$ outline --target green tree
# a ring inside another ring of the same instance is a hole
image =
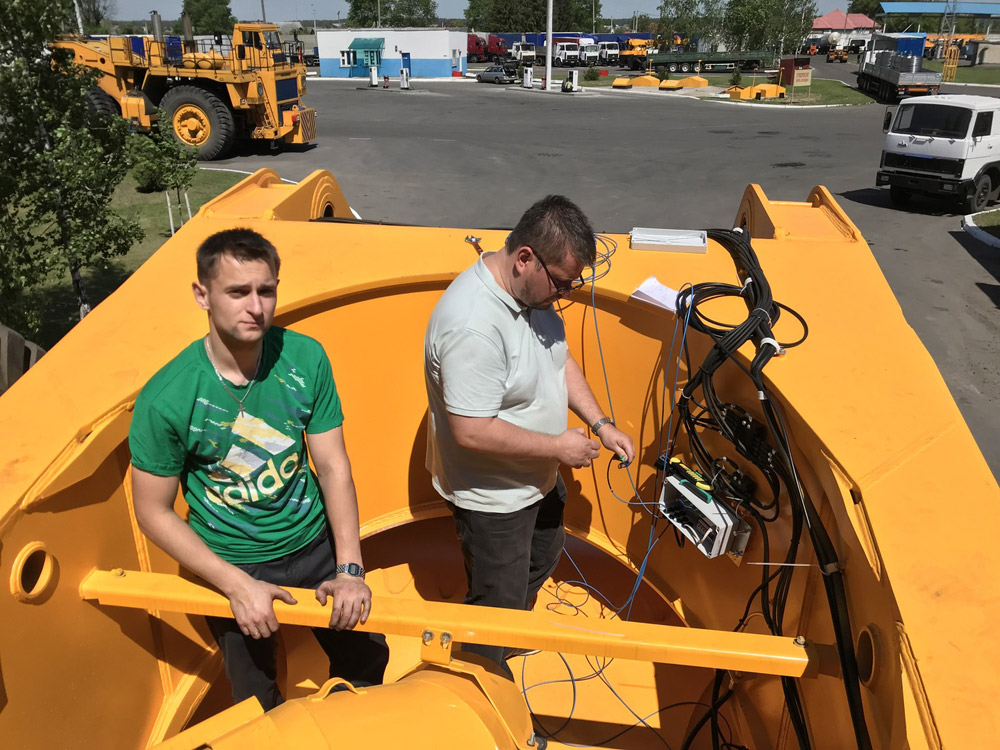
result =
[[[465,10],[464,14],[467,26],[471,29],[487,28],[487,24],[494,7],[494,0],[469,0],[468,4]]]
[[[91,308],[81,271],[126,252],[143,234],[138,225],[116,214],[109,205],[114,190],[128,169],[124,145],[128,124],[116,113],[114,102],[94,88],[95,72],[72,66],[70,54],[60,48],[45,52],[48,42],[76,25],[71,0],[7,0],[0,4],[0,158],[5,166],[0,177],[0,321],[32,336],[37,329],[38,315],[26,301],[33,288],[59,274],[70,274],[82,318]]]
[[[481,31],[502,33],[507,32],[544,31],[546,23],[546,4],[537,0],[470,0],[465,12],[467,27]],[[600,18],[602,10],[601,3],[596,0],[553,0],[553,26],[556,31],[592,32],[596,20]],[[599,24],[597,30],[602,30]]]
[[[858,13],[863,14],[871,18],[878,12],[881,4],[881,0],[852,0],[848,7],[848,13]]]
[[[383,19],[391,10],[392,0],[349,0],[349,6],[347,20],[349,26],[357,28],[366,28],[376,26],[380,12]]]
[[[545,30],[546,14],[545,4],[528,0],[519,0],[508,2],[501,0],[492,0],[492,10],[484,30],[502,33],[511,33],[529,30]]]
[[[720,39],[725,11],[725,0],[665,0],[659,5],[660,19],[660,29],[665,38],[665,44],[672,44],[675,37],[681,39],[681,44],[694,45],[701,41],[713,44]]]
[[[190,17],[194,31],[198,34],[212,34],[216,32],[227,34],[231,33],[235,19],[231,11],[229,0],[183,0],[183,13],[187,13]]]
[[[84,27],[85,33],[92,33],[102,30],[106,27],[106,23],[116,11],[116,5],[114,0],[77,0]]]
[[[394,0],[388,15],[383,11],[382,22],[384,26],[401,27],[423,27],[435,25],[437,20],[437,3],[433,0]]]
[[[766,49],[778,53],[798,47],[811,28],[816,12],[816,4],[811,0],[730,0],[724,18],[723,38],[731,48],[742,50]]]
[[[183,145],[167,131],[159,130],[147,135],[138,133],[130,134],[127,145],[130,167],[139,192],[153,192],[175,189],[178,205],[182,197],[182,192],[188,189],[192,183],[197,170],[197,149],[191,149]],[[158,122],[169,123],[169,119],[163,110],[158,110]]]

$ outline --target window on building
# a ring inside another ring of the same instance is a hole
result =
[[[343,50],[341,53],[341,67],[357,67],[357,50]]]
[[[364,63],[365,67],[379,67],[381,63],[381,50],[365,49],[367,50],[363,50],[364,56]]]

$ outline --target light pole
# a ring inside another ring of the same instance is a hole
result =
[[[596,34],[596,0],[592,0],[592,33]]]
[[[264,0],[261,0],[261,2],[262,22],[266,23],[266,13]]]

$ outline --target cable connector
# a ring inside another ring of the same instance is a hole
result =
[[[761,338],[760,347],[767,345],[773,346],[777,357],[782,357],[786,354],[786,350],[774,339],[770,337]]]

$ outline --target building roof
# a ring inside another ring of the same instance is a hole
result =
[[[882,2],[881,7],[885,14],[918,15],[924,14],[933,15],[939,15],[944,14],[948,3],[944,2]],[[956,2],[956,15],[977,16],[1000,16],[1000,3]]]
[[[854,13],[845,13],[838,9],[817,18],[813,22],[812,30],[867,29],[871,29],[875,27],[875,22],[864,14]]]
[[[359,37],[352,40],[348,48],[351,50],[382,50],[384,47],[384,37],[372,38]]]

